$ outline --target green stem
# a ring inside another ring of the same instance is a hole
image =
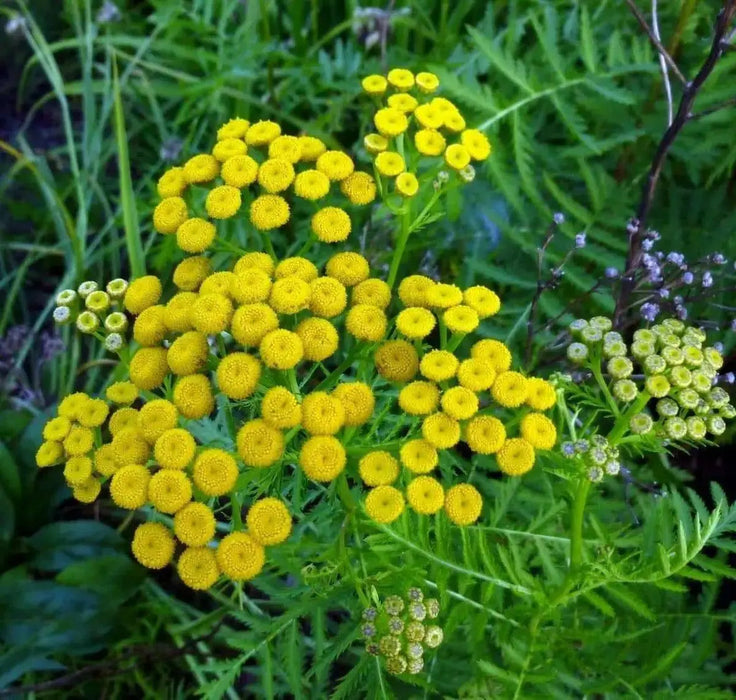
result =
[[[592,481],[584,477],[579,483],[575,495],[571,516],[570,555],[569,575],[576,573],[582,563],[583,549],[583,536],[582,532],[583,528],[584,514],[587,498]]]
[[[275,262],[278,260],[274,249],[273,244],[268,233],[262,231],[262,238],[266,252],[268,253]]]
[[[624,413],[620,415],[611,431],[607,437],[608,441],[611,445],[616,445],[620,439],[628,429],[631,418],[642,410],[646,405],[651,397],[647,391],[643,391],[636,400]]]
[[[392,289],[396,281],[398,274],[399,266],[405,250],[411,231],[409,219],[409,211],[407,210],[401,215],[400,224],[401,222],[400,230],[390,268],[387,282],[388,286]]]
[[[600,356],[596,355],[592,360],[590,364],[590,369],[610,408],[613,414],[617,419],[620,413],[617,403],[612,395],[602,374]]]

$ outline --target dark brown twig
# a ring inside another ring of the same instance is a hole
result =
[[[646,229],[646,224],[658,182],[667,154],[684,126],[693,116],[691,110],[697,96],[728,44],[724,40],[736,15],[736,0],[726,0],[716,19],[712,43],[707,57],[693,80],[686,83],[674,120],[665,132],[657,148],[644,185],[642,196],[635,218],[629,228],[629,245],[625,269],[614,316],[615,326],[620,327],[634,286],[636,273],[642,258],[642,243]],[[625,0],[637,18],[641,14],[631,0]],[[642,17],[640,23],[650,33]]]

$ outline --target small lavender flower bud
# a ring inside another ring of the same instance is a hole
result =
[[[671,383],[674,387],[682,389],[690,386],[692,379],[692,374],[690,370],[683,366],[677,366],[672,368],[669,374],[669,378]]]
[[[704,439],[707,431],[707,427],[705,422],[702,418],[695,416],[686,419],[687,431],[688,435],[691,439],[699,441]]]
[[[388,659],[386,663],[386,667],[387,671],[393,675],[399,675],[403,673],[407,670],[408,665],[407,660],[402,656],[398,655]]]
[[[721,265],[725,264],[726,260],[726,258],[720,253],[714,253],[711,257],[712,262],[717,265]]]
[[[611,266],[606,268],[604,272],[605,278],[613,280],[618,278],[620,273],[617,268]]]
[[[668,299],[670,296],[670,290],[666,288],[663,287],[658,290],[658,296],[662,299]]]
[[[627,224],[626,228],[628,235],[632,235],[638,232],[639,228],[639,220],[635,218],[631,218]]]
[[[645,302],[641,307],[640,312],[642,317],[645,321],[652,322],[654,321],[659,313],[660,309],[659,305],[655,303],[649,302]]]
[[[641,246],[643,250],[648,252],[649,251],[653,248],[654,242],[652,239],[646,239],[642,240]]]
[[[682,275],[681,280],[682,284],[687,285],[689,285],[693,283],[694,279],[694,275],[691,271],[687,271]]]
[[[615,379],[626,379],[633,373],[633,364],[629,358],[625,357],[614,357],[607,362],[607,372]]]
[[[670,382],[668,380],[664,375],[653,375],[646,378],[645,385],[646,389],[653,397],[658,398],[666,396],[669,392],[671,388]]]
[[[408,641],[413,642],[421,642],[425,636],[425,626],[420,622],[416,621],[412,621],[405,627],[405,636]]]
[[[674,251],[667,254],[666,261],[678,266],[684,264],[684,255],[680,253]]]
[[[712,434],[716,436],[720,436],[725,432],[726,428],[726,424],[723,418],[719,416],[711,416],[708,420],[708,431]]]
[[[727,372],[720,376],[723,383],[729,384],[733,384],[736,380],[736,374],[733,372]]]
[[[97,291],[99,284],[95,281],[85,281],[79,285],[77,291],[80,297],[84,299],[90,294],[95,291]]]
[[[52,315],[54,322],[59,325],[65,324],[71,321],[71,309],[67,306],[59,306],[54,309],[54,311]]]
[[[730,324],[731,331],[736,331],[736,319],[733,319]]]
[[[676,314],[680,320],[686,320],[688,317],[688,313],[687,309],[683,306],[682,306],[677,305],[675,310]]]
[[[56,304],[59,306],[69,306],[74,303],[77,297],[76,291],[72,289],[65,289],[58,293],[56,297]]]
[[[570,458],[574,457],[576,453],[574,444],[568,441],[561,444],[560,448],[561,452],[565,457]]]
[[[639,435],[645,434],[651,431],[653,424],[652,418],[647,414],[643,413],[639,413],[631,417],[629,424],[629,427],[632,433]]]
[[[575,235],[575,247],[579,249],[586,247],[586,234],[582,232]]]
[[[666,435],[672,440],[681,440],[687,433],[687,425],[685,421],[678,417],[671,417],[666,419],[663,425]]]
[[[668,417],[676,416],[679,412],[679,407],[677,403],[670,398],[664,398],[657,401],[656,406],[657,413],[661,416]]]
[[[638,390],[636,385],[631,379],[623,379],[615,382],[613,385],[613,394],[616,399],[624,403],[629,403],[635,400],[638,395]]]
[[[703,275],[702,280],[702,284],[703,288],[710,288],[713,284],[713,277],[711,271],[706,271]]]
[[[596,467],[591,467],[588,471],[588,478],[591,482],[596,483],[601,482],[604,476],[604,471],[600,467],[594,466]]]
[[[430,648],[436,648],[443,642],[443,631],[441,627],[434,625],[431,626],[427,627],[424,640],[425,645]]]
[[[376,627],[371,623],[365,623],[361,628],[361,634],[366,638],[372,638],[376,633]]]
[[[559,212],[555,212],[553,215],[553,220],[555,224],[559,226],[560,225],[564,223],[565,219],[565,217],[563,213]]]
[[[582,364],[587,360],[589,352],[587,346],[578,342],[574,342],[569,345],[567,349],[567,358],[572,362],[576,364]]]

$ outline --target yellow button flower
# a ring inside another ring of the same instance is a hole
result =
[[[226,138],[217,142],[213,148],[212,154],[219,162],[224,163],[230,158],[245,155],[247,152],[247,145],[239,138]]]
[[[65,396],[59,404],[57,411],[60,416],[67,418],[71,421],[76,420],[83,410],[90,399],[90,396],[83,392],[75,392],[75,393]]]
[[[184,166],[184,176],[188,183],[193,184],[202,184],[212,181],[219,173],[220,165],[216,158],[209,154],[199,154],[189,159]]]
[[[444,489],[438,481],[429,476],[418,476],[409,483],[406,490],[407,499],[412,509],[421,514],[433,514],[438,512],[444,506]]]
[[[375,180],[370,174],[363,172],[354,172],[349,176],[340,182],[340,187],[341,191],[349,200],[352,204],[359,205],[367,205],[375,200],[377,191]]]
[[[177,565],[177,571],[183,583],[194,590],[208,590],[219,578],[220,573],[214,551],[207,547],[197,547],[195,548],[188,548],[180,555]]]
[[[137,279],[131,282],[125,294],[124,301],[125,308],[133,315],[137,315],[147,308],[157,303],[161,297],[162,291],[161,281],[155,276],[149,275]]]
[[[90,429],[77,425],[73,425],[63,442],[64,451],[67,455],[76,456],[84,455],[91,451],[94,445],[94,433]]]
[[[215,238],[216,232],[215,226],[212,223],[200,218],[191,218],[182,223],[178,228],[176,232],[177,245],[186,252],[191,253],[201,253],[209,247]]]
[[[464,526],[470,525],[476,522],[480,516],[482,508],[482,497],[476,488],[469,484],[457,484],[449,489],[445,494],[445,511],[451,521],[457,525]]]
[[[137,418],[137,426],[144,437],[149,444],[154,444],[163,433],[176,427],[178,418],[178,413],[176,408],[170,401],[163,399],[155,399],[149,401],[142,406]]]
[[[260,574],[265,562],[265,552],[262,545],[249,533],[243,532],[233,532],[222,539],[216,551],[216,557],[218,565],[223,574],[235,581],[249,580]]]
[[[319,391],[307,395],[302,401],[302,426],[309,433],[313,435],[332,435],[338,432],[344,425],[346,415],[344,405],[339,399],[325,392]]]
[[[136,318],[133,329],[133,336],[136,342],[143,346],[149,347],[161,344],[168,331],[164,318],[165,316],[165,308],[161,305],[154,305],[146,309]]]
[[[486,455],[498,452],[503,445],[506,438],[506,432],[503,423],[499,420],[491,416],[477,416],[469,421],[465,429],[465,440],[472,451],[476,453]]]
[[[112,402],[117,404],[126,405],[133,403],[138,398],[138,390],[132,382],[115,382],[106,389],[106,398]]]
[[[423,275],[412,275],[401,280],[398,289],[399,298],[406,307],[423,307],[428,306],[427,299],[427,295],[430,290],[435,287],[437,283],[433,280]]]
[[[125,407],[117,410],[111,415],[108,425],[108,429],[113,436],[122,430],[129,429],[138,429],[138,421],[139,411],[130,407]]]
[[[478,398],[474,392],[461,386],[456,386],[444,391],[441,398],[441,405],[444,412],[451,417],[457,420],[465,420],[472,417],[478,410],[479,405]]]
[[[35,457],[37,466],[40,468],[48,467],[60,463],[64,456],[64,450],[61,442],[51,441],[44,441],[37,451]]]
[[[536,410],[541,411],[551,408],[555,405],[557,396],[554,387],[548,381],[538,378],[527,378],[528,395],[526,401],[527,405]]]
[[[428,72],[421,72],[416,75],[415,79],[418,88],[425,93],[431,93],[437,90],[439,86],[439,79],[435,74]]]
[[[162,199],[181,196],[185,190],[187,185],[187,181],[184,175],[184,169],[181,167],[172,167],[163,174],[159,179],[157,183],[157,192]]]
[[[407,93],[397,93],[390,96],[387,101],[388,106],[399,110],[407,114],[412,113],[418,104],[418,101],[411,95]]]
[[[381,95],[386,91],[388,84],[386,78],[381,75],[373,74],[362,79],[361,84],[364,91],[371,95]]]
[[[272,259],[268,254],[261,252],[251,252],[243,255],[237,260],[233,269],[233,274],[238,275],[247,270],[256,268],[263,271],[270,277],[274,271],[274,263]]]
[[[496,457],[499,467],[501,471],[511,476],[519,476],[531,470],[534,464],[535,458],[534,448],[528,441],[523,438],[511,438],[505,442]]]
[[[234,276],[230,285],[230,294],[234,300],[241,304],[252,304],[266,301],[270,295],[272,284],[271,279],[267,273],[261,269],[255,268],[242,270]]]
[[[269,368],[284,370],[293,368],[301,361],[304,355],[304,349],[301,339],[296,333],[283,329],[277,329],[266,334],[260,343],[259,350],[262,362]]]
[[[331,318],[340,314],[346,308],[347,302],[347,293],[344,285],[339,281],[331,277],[321,277],[310,282],[310,310],[314,315],[327,318]]]
[[[470,164],[471,157],[467,149],[463,146],[459,144],[451,144],[445,151],[444,158],[447,165],[456,170],[461,170]]]
[[[228,355],[221,360],[218,366],[216,374],[218,387],[229,399],[242,400],[252,395],[256,389],[261,376],[261,365],[257,358],[244,352],[236,352]]]
[[[174,388],[173,402],[182,416],[191,419],[200,419],[210,414],[214,408],[214,398],[212,394],[212,388],[208,378],[200,373],[179,378]]]
[[[229,453],[221,449],[212,448],[203,450],[195,459],[192,472],[194,483],[198,489],[208,496],[218,497],[229,493],[234,487],[239,473],[236,461]]]
[[[100,493],[101,491],[101,483],[93,476],[84,481],[84,483],[73,486],[72,491],[72,496],[79,502],[87,504],[94,502]]]
[[[248,120],[241,118],[232,118],[218,129],[217,134],[217,140],[223,140],[231,138],[236,139],[242,139],[245,135],[250,125]]]
[[[253,538],[263,546],[273,546],[284,542],[291,532],[292,525],[291,517],[285,504],[279,498],[262,498],[252,506],[248,512],[246,520],[249,532]]]
[[[512,358],[511,353],[507,347],[499,341],[491,339],[484,339],[475,343],[471,348],[470,354],[472,358],[487,361],[497,373],[505,372],[510,369]]]
[[[310,282],[318,277],[318,271],[316,266],[309,260],[303,257],[296,256],[287,258],[279,262],[275,269],[274,274],[275,279],[281,279],[294,276],[307,282]]]
[[[402,410],[410,415],[427,415],[435,411],[439,403],[440,396],[439,391],[436,385],[430,382],[420,381],[416,381],[404,386],[399,394],[399,405]]]
[[[421,439],[416,439],[407,442],[400,448],[400,459],[402,464],[413,473],[423,474],[432,471],[437,465],[439,460],[437,451],[435,447],[425,440]]]
[[[387,283],[379,279],[371,278],[361,282],[353,288],[351,301],[353,305],[360,304],[365,304],[375,306],[381,309],[386,309],[391,300],[391,290]]]
[[[58,416],[57,417],[50,419],[44,426],[42,433],[44,440],[60,442],[67,436],[71,427],[71,422],[68,417]]]
[[[266,392],[261,403],[261,416],[268,424],[275,428],[282,429],[289,429],[295,427],[300,424],[302,416],[302,410],[295,396],[287,389],[281,386],[274,386]]]
[[[368,278],[370,273],[368,262],[365,257],[357,253],[351,252],[342,252],[334,255],[329,259],[326,265],[326,276],[334,278],[347,287],[354,286]]]
[[[271,193],[278,193],[285,190],[294,182],[295,176],[294,168],[291,162],[287,160],[279,158],[272,158],[263,162],[259,168],[258,173],[258,182],[262,188]]]
[[[261,419],[255,419],[244,424],[238,432],[236,439],[238,452],[246,466],[260,468],[270,467],[280,459],[284,450],[284,439],[281,431],[274,428]]]
[[[214,219],[225,219],[233,217],[239,210],[242,202],[240,190],[238,188],[228,185],[223,185],[213,189],[208,193],[205,204],[206,210],[209,216]]]
[[[398,153],[391,151],[385,151],[377,155],[375,161],[375,165],[380,174],[389,177],[394,177],[405,170],[405,162],[402,156]]]
[[[410,198],[417,194],[419,187],[419,182],[416,176],[412,173],[403,172],[398,175],[395,182],[396,191],[402,196],[406,198]]]
[[[361,478],[366,485],[371,487],[392,484],[398,478],[399,472],[399,463],[391,454],[385,451],[375,451],[369,453],[362,457],[359,463],[359,473]]]
[[[268,194],[259,196],[251,203],[249,213],[251,222],[258,230],[269,230],[283,226],[289,221],[290,214],[289,205],[282,196]]]
[[[310,136],[303,135],[299,137],[298,136],[301,147],[301,161],[306,162],[315,162],[319,156],[326,151],[326,147],[320,139]]]
[[[136,428],[126,428],[119,431],[114,435],[110,444],[114,453],[114,458],[119,467],[130,464],[145,464],[149,458],[150,452],[150,447],[141,432]]]
[[[395,68],[388,72],[387,78],[389,84],[398,90],[405,91],[410,89],[414,86],[415,80],[413,73],[407,69]]]
[[[174,532],[177,538],[184,544],[191,547],[198,547],[207,545],[215,536],[216,522],[212,511],[205,503],[191,502],[178,510],[174,517]]]
[[[354,164],[351,158],[347,154],[340,151],[334,151],[326,151],[317,158],[316,165],[316,169],[324,174],[332,181],[339,181],[343,180],[352,174],[354,170]]]
[[[67,461],[63,473],[65,479],[70,486],[78,486],[84,484],[92,475],[92,471],[93,467],[91,459],[85,456],[70,457]]]
[[[365,304],[358,304],[350,309],[347,315],[345,324],[348,332],[357,339],[367,342],[375,342],[381,340],[385,336],[387,325],[387,319],[385,313],[377,307]]]
[[[549,450],[553,448],[557,440],[557,432],[554,423],[547,417],[539,413],[529,413],[522,419],[520,427],[521,431],[521,436],[531,444],[534,448],[539,449]]]
[[[450,379],[455,376],[459,365],[459,361],[452,353],[442,350],[431,350],[420,360],[420,371],[423,376],[433,381],[438,382],[444,381]]]
[[[152,476],[148,485],[148,499],[155,508],[162,513],[169,514],[174,514],[182,508],[192,499],[192,487],[188,476],[182,471],[163,469]]]
[[[171,428],[163,432],[156,441],[154,447],[154,458],[161,467],[171,469],[185,469],[193,459],[196,451],[196,444],[194,438],[187,430],[180,428]]]
[[[324,482],[331,481],[343,471],[346,463],[346,455],[344,447],[338,439],[329,435],[319,435],[308,438],[303,444],[299,456],[299,463],[307,477],[316,481]]]
[[[462,291],[456,285],[441,283],[436,283],[426,289],[425,294],[425,303],[432,307],[440,309],[446,309],[461,304],[463,300]]]
[[[488,361],[472,358],[463,361],[459,364],[457,375],[458,383],[462,386],[474,392],[479,392],[489,389],[492,385],[497,374]]]
[[[211,265],[208,258],[201,256],[193,256],[186,259],[179,263],[174,270],[173,279],[175,285],[181,290],[190,292],[198,289],[202,282],[211,273]]]
[[[443,320],[448,329],[453,333],[464,334],[470,333],[478,327],[480,321],[477,312],[469,306],[461,304],[443,311]]]
[[[218,294],[230,298],[230,290],[235,277],[234,273],[227,271],[219,271],[208,275],[203,281],[199,290],[199,295],[210,294]]]
[[[258,347],[266,335],[279,327],[278,317],[272,308],[266,304],[258,303],[254,304],[247,304],[240,307],[234,313],[231,325],[231,332],[236,341],[245,347]]]
[[[430,103],[426,103],[419,106],[414,112],[414,116],[419,124],[426,129],[438,129],[442,127],[444,123],[444,115],[436,106]]]
[[[309,307],[311,292],[310,284],[296,276],[292,275],[278,280],[274,283],[271,289],[269,299],[269,304],[277,313],[286,314],[295,314]]]
[[[294,191],[297,196],[308,200],[315,201],[327,195],[330,190],[330,180],[325,174],[317,170],[312,169],[301,172],[297,175],[294,181]]]
[[[261,120],[251,125],[245,135],[245,140],[248,145],[255,146],[264,146],[269,144],[281,134],[281,128],[279,124],[269,120]]]
[[[110,482],[110,494],[113,501],[118,507],[130,510],[138,509],[146,503],[148,492],[148,484],[150,480],[150,473],[143,465],[129,464],[118,469],[113,475]]]
[[[380,485],[375,488],[371,489],[365,499],[365,510],[369,517],[376,522],[386,524],[393,522],[400,516],[405,507],[404,498],[401,492],[392,486],[386,485]]]
[[[422,427],[422,434],[425,440],[438,449],[447,449],[457,444],[460,439],[460,426],[457,420],[442,412],[438,412],[428,416],[423,420]]]
[[[89,428],[94,428],[102,425],[108,417],[109,408],[106,402],[101,399],[89,399],[79,411],[77,415],[78,422],[83,426]]]
[[[389,381],[402,383],[410,381],[414,378],[418,370],[419,360],[417,352],[411,344],[403,340],[391,340],[381,345],[374,354],[374,360],[377,371],[383,378]]]
[[[408,127],[408,120],[404,113],[397,109],[388,107],[378,110],[374,116],[374,123],[378,131],[385,137],[395,137],[405,132]]]
[[[386,150],[388,147],[388,140],[384,135],[373,133],[369,133],[364,137],[363,144],[369,154],[376,154]]]
[[[131,548],[135,559],[144,567],[155,570],[162,569],[170,563],[174,556],[175,541],[169,529],[161,523],[149,522],[138,525],[134,534]]]
[[[352,427],[362,425],[370,419],[373,413],[375,406],[375,399],[371,388],[366,384],[362,382],[349,382],[340,384],[332,391],[332,396],[338,399],[342,404],[345,410],[345,425]]]
[[[479,285],[466,289],[463,293],[463,300],[466,305],[474,309],[481,320],[494,315],[500,310],[501,305],[499,297],[491,290],[483,286]]]
[[[339,343],[339,337],[336,329],[330,322],[324,319],[311,317],[301,321],[295,330],[302,342],[304,350],[304,359],[315,362],[320,362],[330,357],[337,351]]]
[[[302,143],[299,137],[287,135],[282,135],[277,137],[269,144],[268,155],[269,159],[283,159],[293,164],[298,162],[301,158],[302,154]]]
[[[474,129],[467,129],[461,133],[461,143],[467,150],[473,160],[480,161],[487,159],[490,155],[492,151],[491,145],[487,137],[481,131]]]
[[[186,203],[181,197],[169,197],[162,200],[155,208],[153,214],[153,225],[156,231],[163,234],[170,234],[175,233],[179,226],[187,220],[188,215]]]
[[[229,158],[222,166],[221,174],[224,184],[241,189],[250,185],[256,181],[258,173],[258,164],[252,157],[245,155],[240,155]]]
[[[528,395],[528,385],[525,377],[517,372],[508,371],[500,373],[497,377],[491,389],[491,393],[495,401],[502,406],[510,408],[514,408],[519,406],[525,402]]]
[[[422,155],[431,156],[438,156],[445,152],[446,142],[444,137],[440,132],[435,129],[420,129],[415,134],[414,139],[415,147]]]
[[[314,214],[311,221],[311,228],[315,235],[320,241],[328,243],[334,243],[343,241],[347,239],[351,231],[351,220],[347,213],[343,210],[337,207],[325,207]]]
[[[209,352],[209,346],[206,335],[198,331],[188,331],[179,336],[170,346],[166,353],[168,366],[174,374],[182,376],[194,374],[202,370],[206,365]]]
[[[96,472],[103,476],[112,476],[119,468],[115,458],[115,451],[111,444],[104,444],[94,452],[94,467]]]
[[[200,294],[193,304],[190,318],[195,329],[207,335],[217,334],[225,330],[229,327],[233,314],[233,307],[229,298],[221,294]]]

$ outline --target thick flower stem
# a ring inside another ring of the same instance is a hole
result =
[[[410,215],[408,209],[400,216],[400,229],[393,257],[391,261],[387,284],[392,290],[398,274],[400,264],[408,241],[411,230],[409,221]]]
[[[583,528],[584,513],[588,494],[591,486],[591,481],[584,477],[579,483],[575,495],[571,515],[570,554],[570,562],[569,569],[570,575],[574,575],[582,563],[583,551],[583,536],[582,532]]]

